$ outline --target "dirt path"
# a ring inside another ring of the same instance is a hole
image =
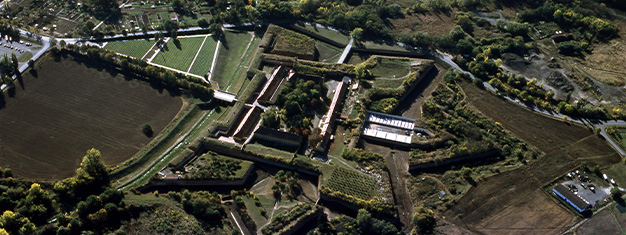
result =
[[[421,120],[421,108],[424,101],[430,98],[435,90],[442,81],[444,75],[447,72],[438,66],[437,66],[431,70],[429,76],[428,74],[412,92],[400,105],[397,110],[397,113],[400,113],[402,116],[418,120]]]
[[[410,232],[412,228],[411,219],[413,207],[410,196],[407,189],[406,182],[408,174],[408,161],[409,157],[407,153],[403,152],[397,152],[392,150],[385,158],[386,165],[389,170],[391,183],[395,201],[398,209],[398,214],[400,222],[402,223],[403,231]]]

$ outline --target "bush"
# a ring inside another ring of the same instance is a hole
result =
[[[151,125],[147,124],[145,124],[142,128],[142,132],[148,137],[152,137],[154,133],[152,128]]]

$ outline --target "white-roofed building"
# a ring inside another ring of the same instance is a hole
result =
[[[410,145],[412,138],[415,125],[415,120],[399,116],[370,111],[367,111],[362,133],[364,137],[373,138],[379,140],[396,143]]]

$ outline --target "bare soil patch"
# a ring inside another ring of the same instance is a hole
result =
[[[11,168],[16,175],[21,177],[53,180],[72,176],[88,148],[95,148],[101,151],[105,163],[110,167],[127,160],[151,140],[143,134],[141,129],[144,124],[150,124],[155,134],[159,133],[178,113],[182,105],[182,98],[172,96],[166,91],[154,89],[149,84],[136,80],[127,81],[123,75],[87,66],[71,59],[61,59],[57,61],[46,57],[34,73],[25,73],[23,78],[17,83],[14,94],[4,95],[6,102],[0,112],[0,166]]]
[[[623,221],[619,221],[618,219],[623,217],[619,210],[614,207],[616,206],[612,206],[598,213],[593,215],[593,217],[580,226],[576,231],[577,234],[622,234],[621,226],[626,226]]]
[[[440,14],[427,13],[423,14],[416,13],[414,14],[407,15],[403,18],[393,19],[391,21],[392,26],[390,27],[391,33],[396,34],[403,33],[413,33],[418,31],[425,32],[433,36],[439,36],[447,34],[454,28],[455,24],[454,19],[452,15]]]
[[[477,186],[472,188],[451,208],[446,212],[446,216],[453,219],[456,223],[476,232],[514,234],[531,233],[552,234],[561,232],[578,218],[554,200],[540,188],[580,164],[607,166],[620,161],[620,158],[608,144],[584,127],[543,116],[508,102],[470,84],[463,82],[462,87],[466,93],[469,103],[486,115],[502,125],[513,134],[546,153],[526,166],[494,176],[478,182]]]

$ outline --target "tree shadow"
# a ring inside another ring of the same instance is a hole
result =
[[[29,72],[33,77],[38,78],[38,73],[36,69],[32,69],[30,70],[29,71]]]
[[[20,77],[22,76],[18,74],[16,77],[16,79],[18,83],[22,89],[23,90],[25,90],[25,85],[22,77]]]
[[[4,94],[1,90],[0,93],[0,110],[4,108],[6,106],[6,102]]]
[[[8,97],[13,98],[16,96],[16,87],[14,86],[12,86],[7,89],[7,93]]]
[[[177,49],[182,50],[182,45],[179,39],[177,38],[175,39],[174,40],[174,45],[175,45]]]

